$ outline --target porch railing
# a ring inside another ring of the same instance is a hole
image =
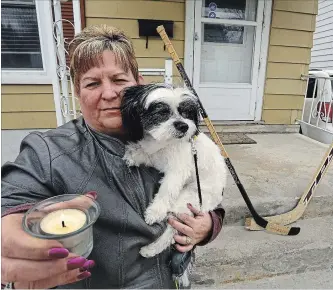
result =
[[[301,126],[302,134],[321,142],[326,143],[331,143],[333,140],[333,126],[332,122],[333,118],[333,77],[331,77],[326,73],[322,71],[307,75],[302,75],[300,79],[308,81],[304,96],[304,101],[301,120],[299,122]]]

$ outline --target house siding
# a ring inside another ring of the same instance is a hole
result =
[[[307,74],[311,58],[311,49],[313,45],[313,34],[315,30],[316,20],[316,16],[318,9],[318,4],[317,0],[274,0],[273,5],[267,66],[262,116],[262,120],[267,124],[294,124],[296,119],[300,119],[303,105],[303,97],[306,87],[306,81],[300,80],[301,74]]]
[[[48,129],[55,128],[57,125],[52,86],[52,84],[46,85],[35,84],[29,85],[15,84],[17,85],[2,84],[1,102],[2,106],[2,129]],[[72,2],[65,2],[61,4],[62,17],[67,20],[73,22]],[[69,23],[65,21],[63,23],[64,37],[69,41],[74,35],[74,27]]]
[[[151,1],[145,0],[141,1],[135,0],[131,1],[129,0],[123,1],[85,0],[85,6],[86,26],[101,24],[105,24],[117,27],[125,32],[132,40],[139,67],[139,69],[160,68],[164,68],[165,63],[165,59],[170,58],[168,51],[164,47],[163,41],[158,37],[148,37],[148,48],[146,48],[146,37],[139,37],[139,32],[138,19],[170,20],[174,21],[174,37],[171,39],[174,47],[182,62],[184,57],[185,20],[185,0],[177,0]],[[163,82],[163,76],[144,76],[146,82]],[[182,81],[175,66],[173,66],[173,82],[176,84]]]
[[[1,101],[2,109],[2,129],[35,129],[39,128],[41,129],[56,128],[56,118],[54,102],[52,90],[52,85],[2,85]]]
[[[329,0],[321,0],[318,4],[318,14],[316,22],[316,29],[314,34],[313,47],[311,53],[311,63],[310,67],[313,68],[322,69],[333,70],[333,1]]]

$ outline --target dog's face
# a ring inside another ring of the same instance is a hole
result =
[[[199,115],[198,104],[195,97],[187,90],[179,88],[173,89],[167,87],[163,85],[150,84],[148,85],[141,85],[127,88],[123,93],[121,109],[123,125],[129,136],[131,142],[136,142],[141,140],[146,136],[151,136],[157,141],[169,141],[173,139],[185,139],[189,140],[197,131],[199,122]]]

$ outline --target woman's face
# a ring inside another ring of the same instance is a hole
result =
[[[116,61],[115,56],[111,51],[104,51],[102,57],[103,61],[99,67],[93,67],[81,76],[79,86],[80,90],[79,95],[79,99],[82,113],[85,120],[92,128],[100,132],[108,134],[116,133],[117,134],[122,133],[122,120],[119,108],[121,103],[120,93],[124,88],[138,84],[134,78],[132,72],[126,73]]]

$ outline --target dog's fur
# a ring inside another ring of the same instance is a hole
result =
[[[150,84],[131,87],[124,91],[121,108],[124,127],[128,134],[130,142],[126,146],[124,159],[129,166],[138,166],[143,164],[157,169],[164,174],[160,187],[152,202],[148,207],[145,213],[145,220],[148,225],[165,220],[169,214],[177,215],[181,213],[186,213],[193,216],[186,203],[190,203],[203,212],[215,209],[222,201],[222,193],[226,183],[226,171],[224,159],[221,155],[218,147],[204,133],[199,133],[194,142],[197,151],[199,172],[202,195],[202,205],[200,209],[194,161],[192,153],[190,139],[198,132],[199,118],[197,98],[187,90],[179,88],[173,89],[163,85]],[[177,231],[169,225],[162,236],[152,243],[141,248],[140,254],[145,257],[151,257],[161,252],[174,242],[173,236]]]

